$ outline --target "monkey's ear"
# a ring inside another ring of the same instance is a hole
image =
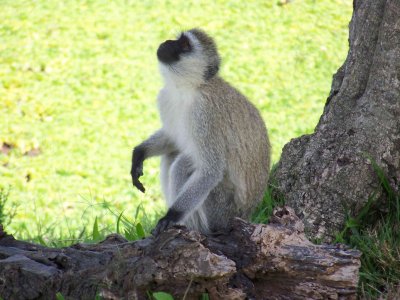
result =
[[[192,47],[190,43],[190,41],[188,37],[186,37],[182,32],[182,34],[179,39],[179,43],[182,50],[182,51],[187,52],[191,51]]]
[[[187,52],[191,50],[191,47],[189,42],[186,38],[182,44],[182,47],[183,51]]]
[[[208,66],[205,72],[205,75],[204,76],[206,80],[208,80],[215,76],[218,72],[219,70],[219,66],[217,65],[211,65],[213,66]]]

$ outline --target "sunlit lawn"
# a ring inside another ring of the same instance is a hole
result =
[[[32,1],[2,0],[0,5],[0,144],[4,146],[0,158],[0,188],[10,189],[8,206],[18,205],[17,213],[7,230],[20,238],[31,239],[40,236],[43,240],[75,237],[85,228],[90,232],[97,215],[100,230],[115,231],[118,216],[121,212],[133,222],[138,204],[143,204],[139,219],[145,213],[150,221],[164,211],[158,176],[158,159],[146,162],[143,182],[148,189],[145,195],[132,188],[129,176],[131,149],[160,126],[156,104],[156,95],[162,83],[159,75],[155,53],[159,43],[177,34],[180,30],[201,26],[216,38],[223,59],[222,76],[246,94],[260,110],[268,128],[273,147],[273,160],[277,162],[283,145],[296,136],[312,132],[317,123],[330,88],[331,77],[346,58],[348,29],[352,6],[350,0],[294,1],[286,5],[278,5],[279,1],[160,1]]]

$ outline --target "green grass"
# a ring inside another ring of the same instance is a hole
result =
[[[272,215],[275,208],[279,206],[283,206],[285,204],[284,197],[278,190],[276,181],[275,176],[276,165],[274,165],[271,170],[270,176],[267,189],[265,193],[262,201],[259,205],[255,211],[252,216],[251,221],[257,223],[268,223],[269,219]]]
[[[358,214],[354,216],[349,213],[345,228],[337,235],[336,242],[345,243],[354,248],[358,249],[362,252],[359,287],[359,294],[362,299],[394,299],[399,295],[400,289],[400,193],[395,190],[390,184],[382,169],[372,162],[374,168],[381,183],[382,190],[386,195],[386,203],[382,204],[377,202],[377,198],[375,194],[371,196],[368,202]]]
[[[223,61],[221,75],[241,90],[259,108],[268,127],[273,149],[273,162],[278,160],[282,146],[295,136],[312,132],[322,112],[324,103],[330,89],[332,75],[344,61],[347,53],[348,24],[352,9],[351,0],[295,1],[282,6],[276,1],[217,1],[213,3],[184,1],[54,1],[34,1],[2,0],[0,5],[0,145],[10,145],[8,154],[0,153],[0,188],[10,189],[8,205],[14,204],[18,206],[13,222],[6,229],[18,238],[39,240],[48,244],[66,243],[93,237],[93,224],[97,219],[97,231],[101,235],[115,230],[118,223],[122,232],[132,224],[136,230],[125,234],[132,238],[142,230],[136,226],[141,223],[145,234],[164,209],[158,178],[158,159],[145,162],[145,175],[143,179],[147,192],[143,194],[132,188],[129,173],[132,148],[160,126],[155,98],[161,86],[155,53],[160,42],[173,36],[181,30],[197,26],[203,28],[216,38]],[[135,213],[139,204],[142,208],[135,218]],[[122,211],[125,223],[119,217]]]
[[[0,224],[4,226],[8,226],[11,223],[15,216],[17,211],[18,206],[15,202],[13,203],[9,203],[9,190],[6,191],[5,189],[1,188],[0,191]]]

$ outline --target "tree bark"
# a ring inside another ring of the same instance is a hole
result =
[[[380,187],[379,180],[372,167],[369,158],[376,162],[384,171],[394,189],[400,187],[400,0],[355,0],[353,16],[349,26],[349,52],[346,60],[334,76],[330,93],[325,106],[324,111],[313,134],[302,136],[293,140],[285,146],[276,170],[276,177],[278,188],[284,196],[287,204],[295,209],[296,214],[305,221],[307,235],[330,242],[334,236],[344,225],[346,213],[351,212],[356,214],[374,193],[382,200],[385,196]]]
[[[157,237],[150,237],[134,242],[129,242],[119,235],[110,235],[100,244],[79,244],[59,249],[53,249],[17,240],[0,231],[0,296],[4,299],[54,299],[58,291],[67,299],[94,299],[97,294],[106,299],[147,299],[148,292],[160,291],[169,292],[178,299],[197,299],[203,293],[208,292],[211,299],[316,299],[355,299],[360,264],[358,251],[345,249],[341,246],[314,245],[304,237],[303,224],[290,208],[283,208],[276,211],[270,225],[251,224],[239,219],[234,220],[229,231],[212,237],[207,237],[193,231],[189,231],[182,227],[171,228]]]

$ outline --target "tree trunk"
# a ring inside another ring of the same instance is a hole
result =
[[[334,76],[331,90],[322,115],[314,133],[294,139],[284,147],[281,159],[276,170],[277,185],[285,198],[286,204],[294,208],[296,213],[304,220],[307,234],[313,237],[330,241],[336,232],[343,227],[347,211],[357,213],[373,194],[382,199],[385,195],[380,188],[380,183],[370,163],[369,157],[385,172],[393,189],[400,187],[400,0],[355,0],[353,16],[349,28],[349,51],[346,61]]]
[[[355,299],[360,264],[358,251],[345,249],[341,246],[314,245],[305,238],[303,224],[288,207],[275,211],[272,223],[268,225],[251,224],[239,219],[234,220],[229,231],[213,237],[207,237],[180,227],[170,229],[157,237],[150,237],[134,242],[128,242],[119,235],[108,236],[105,241],[98,244],[79,244],[60,249],[53,249],[16,240],[11,236],[0,231],[0,296],[4,299],[54,299],[58,291],[67,299],[95,299],[96,294],[106,299],[147,299],[148,292],[161,291],[172,293],[177,299],[198,299],[201,294],[207,292],[212,299],[283,299]]]

